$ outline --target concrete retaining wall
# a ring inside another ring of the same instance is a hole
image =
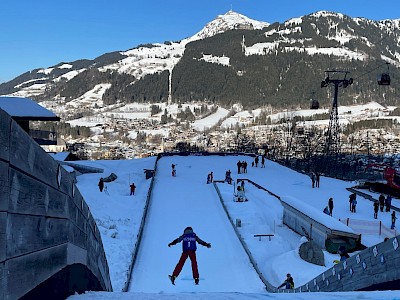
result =
[[[324,272],[306,284],[295,289],[296,292],[312,292],[349,291],[372,290],[395,290],[399,289],[400,283],[400,260],[399,237],[395,237],[375,246],[366,249]]]
[[[242,239],[232,220],[224,206],[226,212],[252,263],[269,292],[289,293],[298,292],[325,292],[373,290],[398,290],[400,286],[400,236],[392,238],[375,246],[366,249],[351,257],[344,262],[338,264],[324,272],[304,285],[292,290],[278,289],[270,284],[265,278],[259,269],[249,250]],[[280,197],[270,192],[261,186],[249,180],[247,181],[262,189],[279,199]],[[218,187],[214,184],[221,201],[223,203]],[[313,238],[316,237],[316,226],[313,227]],[[320,235],[326,235],[323,230]]]
[[[90,289],[112,291],[107,263],[99,231],[86,203],[74,183],[73,177],[66,171],[34,141],[4,111],[0,109],[0,299],[16,299],[30,295],[43,295],[64,298],[68,295]],[[52,277],[62,273],[59,280],[65,280],[58,285],[50,284]],[[79,273],[86,273],[85,279],[80,277]]]
[[[154,168],[154,174],[151,178],[151,183],[147,194],[145,207],[144,208],[144,212],[141,220],[140,227],[138,231],[136,242],[133,249],[132,253],[131,260],[127,274],[127,278],[125,282],[124,286],[122,290],[123,292],[127,292],[129,289],[132,279],[132,272],[137,256],[145,223],[147,216],[147,214],[151,199],[153,187],[155,179],[155,175],[157,170],[157,166],[158,160],[161,157],[158,157],[155,163]]]
[[[218,195],[220,202],[223,207],[226,214],[236,234],[239,239],[253,266],[265,286],[267,291],[272,292],[277,292],[278,289],[271,284],[267,280],[264,275],[261,271],[256,261],[253,257],[251,252],[247,246],[247,245],[241,235],[229,213],[224,203],[222,196],[218,187],[216,183],[214,182],[213,181],[213,185]]]

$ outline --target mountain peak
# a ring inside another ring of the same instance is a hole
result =
[[[247,17],[239,13],[229,10],[228,12],[222,15],[218,15],[214,20],[210,22],[199,32],[191,38],[191,40],[204,39],[229,30],[236,29],[247,29],[251,30],[254,29],[261,29],[270,25],[269,23],[254,20]]]
[[[309,15],[317,18],[324,17],[335,17],[343,19],[342,18],[345,16],[341,13],[339,13],[323,10],[322,10],[311,14]]]

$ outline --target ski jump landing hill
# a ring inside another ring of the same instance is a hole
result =
[[[68,295],[89,290],[99,290],[112,291],[108,267],[99,231],[86,203],[80,193],[76,188],[74,178],[49,155],[6,113],[0,109],[0,299],[34,298],[39,299],[65,299]]]
[[[264,285],[266,290],[270,292],[320,292],[343,291],[382,290],[397,290],[400,283],[400,259],[399,238],[395,237],[373,247],[368,248],[327,270],[307,283],[292,290],[279,290],[268,282],[258,267],[258,262],[253,257],[251,252],[237,229],[234,221],[229,215],[216,185],[214,184],[216,195],[203,190],[199,191],[195,185],[191,186],[191,194],[205,193],[202,201],[211,201],[207,204],[211,209],[207,213],[209,218],[219,218],[220,226],[214,228],[214,233],[220,237],[233,234],[227,227],[232,228],[241,243],[233,245],[228,237],[221,245],[230,244],[226,249],[242,248],[247,255],[255,271]],[[176,220],[173,214],[184,212],[178,199],[187,199],[185,206],[191,207],[195,210],[200,209],[195,202],[190,202],[190,195],[184,195],[181,190],[177,196],[175,188],[169,191],[160,190],[157,183],[166,180],[174,181],[179,179],[172,179],[169,174],[170,168],[162,159],[156,161],[155,183],[149,193],[149,202],[146,220],[141,228],[142,238],[137,245],[136,254],[132,262],[132,274],[130,286],[127,290],[137,292],[151,292],[153,284],[149,284],[145,278],[158,278],[151,275],[152,269],[159,273],[168,256],[158,247],[154,247],[153,239],[157,240],[162,238],[163,227],[172,219]],[[351,236],[358,239],[358,235],[348,231],[333,230],[325,226],[317,226],[319,222],[311,218],[314,228],[314,238],[319,230],[321,234],[325,238],[333,234],[338,235]],[[298,218],[303,226],[306,219],[302,210],[289,205],[285,202],[283,206],[290,210],[291,220]],[[206,274],[220,274],[217,276],[226,276],[221,274],[221,267],[214,270],[208,270]],[[156,282],[162,291],[168,291],[169,286],[163,286],[164,282]],[[278,195],[275,195],[257,184],[249,181],[249,182],[271,194],[283,202]],[[230,222],[222,221],[221,209],[225,212]],[[229,266],[238,262],[224,261],[223,266]],[[221,202],[219,206],[212,199],[219,196]],[[211,159],[213,155],[227,155],[206,153]],[[179,176],[190,176],[190,172],[187,172]],[[227,260],[226,255],[220,255],[221,259]],[[168,274],[169,270],[161,270],[163,274]],[[203,284],[209,284],[209,280],[214,278],[208,278]],[[223,230],[223,235],[216,234],[219,230]],[[165,199],[173,199],[167,205]],[[177,231],[181,229],[183,225],[176,227]],[[190,155],[203,156],[199,153]],[[159,157],[167,156],[175,154],[166,154]],[[217,278],[211,282],[219,282]],[[235,257],[242,257],[240,254]]]

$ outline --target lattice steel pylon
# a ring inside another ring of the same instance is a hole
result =
[[[340,86],[346,88],[354,82],[352,78],[346,79],[348,71],[340,71],[334,70],[332,71],[325,71],[326,75],[326,79],[321,82],[321,88],[330,86],[330,85],[334,86],[334,96],[332,102],[332,106],[330,114],[330,118],[325,147],[325,155],[335,156],[340,153],[340,132],[338,112],[338,91]],[[338,73],[344,73],[344,79],[331,79],[330,75]]]

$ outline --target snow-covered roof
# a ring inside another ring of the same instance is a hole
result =
[[[0,96],[0,108],[10,115],[13,119],[24,120],[37,120],[58,121],[61,119],[54,114],[54,113],[39,105],[33,100],[29,98],[4,96]]]

